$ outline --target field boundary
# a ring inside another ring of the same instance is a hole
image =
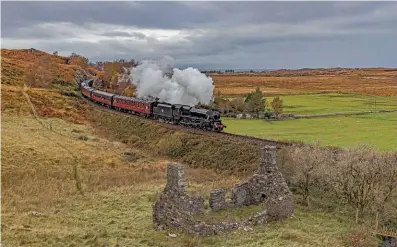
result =
[[[375,228],[372,233],[376,235],[379,235],[384,237],[388,237],[395,238],[397,239],[397,229],[393,229],[385,227],[386,226],[379,227],[379,213],[376,214],[375,224]]]
[[[294,119],[309,118],[328,117],[337,116],[344,116],[359,115],[372,114],[377,113],[375,114],[386,113],[397,112],[397,110],[379,110],[375,111],[359,111],[339,112],[332,113],[312,114],[298,114],[300,115],[292,114],[286,114],[282,115],[282,118],[290,118]]]

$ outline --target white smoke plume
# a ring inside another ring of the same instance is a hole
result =
[[[184,104],[193,106],[199,103],[207,104],[211,102],[213,95],[214,87],[212,78],[208,77],[197,69],[190,67],[183,70],[173,68],[174,64],[174,59],[170,57],[165,57],[158,61],[154,61],[146,60],[136,67],[131,68],[131,72],[130,74],[132,83],[136,86],[137,97],[144,98],[149,96],[153,97],[157,97],[162,101],[174,104]]]

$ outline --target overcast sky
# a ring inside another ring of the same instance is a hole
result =
[[[204,69],[216,68],[220,69],[237,68],[267,69],[317,67],[397,67],[397,2],[1,2],[1,36],[2,48],[35,48],[49,52],[58,51],[60,55],[68,55],[73,52],[86,56],[92,61],[135,58],[139,60],[149,58],[153,59],[166,55],[174,57],[179,67],[192,66]]]

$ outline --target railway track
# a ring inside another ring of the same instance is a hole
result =
[[[177,130],[181,130],[188,133],[199,135],[203,135],[223,138],[227,138],[253,141],[260,143],[264,145],[273,145],[278,148],[295,145],[301,145],[301,142],[287,142],[279,141],[264,139],[256,137],[241,135],[234,134],[223,132],[211,132],[203,130],[185,127],[183,126],[172,124],[160,122],[156,120],[142,117],[128,113],[117,111],[108,107],[101,105],[91,101],[84,97],[80,97],[85,101],[96,108],[113,114],[120,114],[126,116],[135,118],[144,121],[148,121],[159,126],[165,127],[165,128]]]

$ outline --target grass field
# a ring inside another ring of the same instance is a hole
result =
[[[303,114],[309,114],[332,113],[338,112],[359,111],[389,110],[397,110],[397,101],[396,97],[360,95],[328,93],[330,94],[316,94],[294,95],[286,95],[281,97],[284,102],[284,113]],[[271,102],[274,97],[266,97],[267,102]]]
[[[152,206],[157,194],[164,188],[166,165],[167,161],[147,156],[138,150],[131,150],[122,143],[108,141],[92,134],[89,128],[82,125],[71,124],[59,119],[46,119],[46,123],[51,122],[52,130],[48,130],[30,116],[3,116],[2,135],[2,243],[8,246],[231,246],[273,246],[277,245],[294,246],[317,246],[325,244],[332,246],[345,246],[344,236],[349,236],[354,228],[350,219],[330,213],[309,211],[297,205],[296,217],[285,222],[256,227],[251,233],[241,230],[226,235],[197,239],[176,232],[177,237],[173,239],[167,238],[167,233],[175,231],[155,232],[152,226]],[[215,175],[212,170],[194,169],[186,169],[187,177],[190,190],[199,191],[208,198],[209,191],[218,186],[229,186],[238,181],[238,177]],[[133,158],[123,155],[125,151],[133,154]],[[39,212],[39,216],[32,215],[33,210]]]
[[[309,119],[300,119],[277,121],[268,121],[253,119],[224,119],[223,122],[227,125],[226,132],[277,140],[297,140],[305,142],[312,143],[318,140],[324,145],[328,145],[344,147],[351,147],[363,143],[373,145],[380,150],[397,150],[397,113],[387,113],[383,114],[372,114],[356,116],[342,116],[321,118]]]
[[[240,230],[225,235],[203,238],[194,238],[175,231],[154,231],[152,223],[152,206],[159,192],[163,189],[165,184],[167,159],[157,156],[150,155],[143,151],[117,141],[111,141],[99,136],[88,126],[72,123],[69,115],[59,115],[70,121],[54,118],[43,118],[40,123],[29,113],[29,105],[24,101],[23,97],[15,90],[3,92],[7,100],[18,99],[18,104],[8,103],[2,112],[2,209],[2,243],[6,246],[240,246],[317,246],[325,244],[331,246],[345,246],[355,238],[356,230],[360,236],[367,231],[354,226],[350,217],[335,211],[323,212],[315,210],[309,210],[297,204],[295,217],[284,222],[255,227],[253,231]],[[206,199],[214,188],[229,187],[244,178],[234,175],[216,174],[213,170],[200,168],[196,169],[187,167],[186,174],[189,191],[201,192]],[[59,103],[61,99],[49,93],[47,100],[55,100]],[[177,234],[177,238],[167,238],[168,232]],[[31,215],[34,210],[41,215]],[[370,238],[365,241],[373,242],[375,238]]]

